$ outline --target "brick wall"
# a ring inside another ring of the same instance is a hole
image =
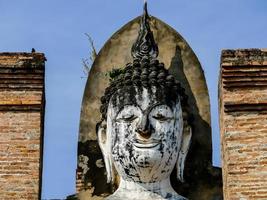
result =
[[[267,199],[267,50],[251,49],[245,50],[226,50],[222,52],[221,63],[221,68],[219,88],[220,114],[220,125],[222,149],[223,181],[224,183],[224,199],[229,200],[241,200]]]
[[[43,54],[39,53],[0,53],[0,199],[7,200],[18,199],[22,200],[24,199],[31,200],[40,199],[41,191],[42,157],[44,105],[44,66],[45,58]]]

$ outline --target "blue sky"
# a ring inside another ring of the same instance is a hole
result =
[[[30,52],[33,46],[38,52],[44,52],[47,58],[46,69],[46,101],[44,166],[42,199],[63,198],[75,192],[75,177],[77,144],[80,109],[85,82],[82,64],[82,58],[88,57],[89,51],[88,41],[84,33],[89,33],[93,39],[97,50],[99,50],[112,34],[130,20],[142,13],[143,0],[48,0],[44,1],[28,0],[0,0],[0,52],[9,51],[9,52],[22,51]],[[150,13],[169,24],[185,38],[197,55],[204,69],[210,94],[212,115],[213,140],[214,156],[214,165],[220,165],[220,152],[217,98],[217,88],[219,71],[220,53],[222,49],[251,48],[267,48],[267,0],[152,0],[148,0]]]

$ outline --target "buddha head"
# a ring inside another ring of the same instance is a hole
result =
[[[164,64],[157,61],[158,51],[158,47],[154,40],[153,34],[149,26],[149,17],[145,6],[145,11],[141,21],[141,25],[138,37],[132,48],[132,52],[133,62],[126,65],[124,69],[113,71],[109,87],[106,88],[105,93],[101,100],[102,105],[100,109],[102,114],[102,118],[97,127],[98,140],[104,159],[107,173],[107,177],[109,182],[114,179],[114,168],[120,177],[124,180],[140,183],[153,183],[168,179],[176,165],[177,177],[180,181],[183,181],[183,172],[185,159],[190,145],[191,137],[191,132],[187,101],[187,96],[178,81],[165,69]]]

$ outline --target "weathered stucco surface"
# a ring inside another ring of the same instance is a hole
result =
[[[156,18],[152,18],[150,24],[156,41],[159,47],[159,61],[165,63],[165,67],[180,81],[182,85],[186,90],[194,117],[193,138],[192,146],[190,150],[185,168],[185,174],[186,184],[182,185],[173,180],[173,186],[179,193],[191,199],[213,199],[221,195],[221,185],[220,170],[213,169],[211,165],[211,157],[212,153],[211,144],[210,109],[209,98],[204,74],[200,64],[195,54],[186,42],[175,30]],[[116,186],[106,185],[105,168],[96,164],[102,157],[98,144],[95,130],[96,124],[100,119],[100,114],[99,110],[100,104],[100,98],[104,93],[109,81],[106,73],[115,68],[125,67],[125,64],[132,62],[131,52],[131,48],[136,39],[138,34],[140,18],[136,18],[124,26],[109,39],[99,53],[91,69],[86,86],[83,99],[81,114],[78,156],[86,156],[89,158],[88,163],[89,170],[84,175],[81,168],[76,169],[79,176],[77,180],[77,190],[80,191],[80,199],[103,199],[99,197],[112,192]],[[82,184],[85,184],[86,191],[81,191]],[[176,66],[182,66],[180,69]],[[83,181],[80,180],[84,177]]]

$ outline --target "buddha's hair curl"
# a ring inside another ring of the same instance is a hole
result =
[[[104,94],[101,98],[101,105],[100,110],[102,117],[101,121],[104,121],[107,117],[107,111],[109,103],[111,99],[116,99],[112,97],[118,95],[119,95],[120,91],[127,91],[126,88],[136,87],[139,88],[150,88],[155,87],[162,90],[167,91],[168,96],[167,98],[171,101],[175,102],[179,98],[180,98],[183,114],[183,118],[185,123],[191,124],[193,119],[192,115],[190,115],[188,107],[188,97],[185,93],[185,90],[177,80],[175,80],[174,76],[169,73],[167,69],[165,69],[164,64],[159,62],[157,59],[150,59],[146,57],[141,58],[143,59],[134,59],[132,63],[128,63],[123,71],[122,69],[120,74],[119,74],[110,81],[110,85],[106,89]]]

